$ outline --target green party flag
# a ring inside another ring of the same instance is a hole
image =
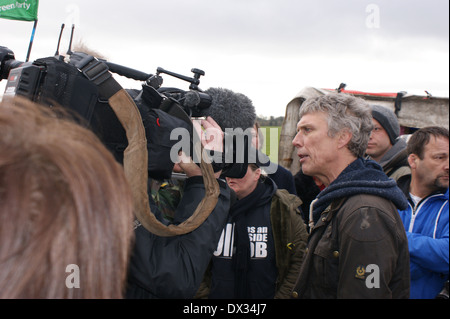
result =
[[[38,18],[38,6],[39,0],[0,0],[0,18],[15,20],[30,21],[36,21]]]

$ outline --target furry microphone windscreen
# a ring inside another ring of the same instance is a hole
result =
[[[212,103],[206,115],[210,115],[225,132],[225,128],[242,128],[244,131],[248,128],[252,128],[256,120],[256,116],[255,109],[251,100],[243,94],[234,92],[232,90],[221,88],[210,88],[204,92],[210,95],[212,99]]]

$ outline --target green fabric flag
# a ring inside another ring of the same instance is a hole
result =
[[[0,0],[0,18],[15,20],[30,21],[36,21],[38,18],[38,6],[39,0]]]

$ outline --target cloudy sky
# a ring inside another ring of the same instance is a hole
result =
[[[199,0],[129,0],[125,1],[89,0],[59,1],[53,0],[40,0],[39,20],[30,60],[54,55],[61,24],[66,24],[60,52],[67,50],[71,25],[75,24],[74,44],[80,41],[105,56],[106,60],[153,74],[158,67],[191,76],[190,70],[195,67],[207,72],[200,82],[200,88],[221,87],[245,94],[253,101],[258,115],[271,116],[284,116],[286,104],[303,88],[308,86],[336,89],[342,81],[347,84],[347,89],[370,92],[393,92],[406,91],[412,94],[425,95],[425,89],[435,96],[449,96],[449,0],[443,0]],[[0,19],[0,45],[8,47],[15,52],[17,60],[25,60],[33,23]],[[164,75],[164,85],[188,89],[187,83]],[[117,78],[125,88],[140,88],[140,82]],[[5,81],[1,81],[0,92],[4,91]]]

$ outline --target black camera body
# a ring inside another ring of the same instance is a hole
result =
[[[71,65],[65,62],[63,56],[56,56],[39,59],[33,62],[15,64],[17,67],[11,69],[7,78],[7,83],[5,89],[4,98],[14,97],[16,95],[25,97],[35,102],[45,105],[51,106],[60,105],[76,113],[88,123],[92,123],[95,110],[99,100],[98,88],[86,78],[75,68]]]
[[[75,113],[81,124],[86,126],[96,134],[113,154],[118,162],[123,163],[123,153],[128,145],[125,131],[106,99],[101,97],[98,86],[79,69],[75,65],[75,60],[82,58],[87,55],[79,52],[72,52],[65,57],[59,55],[38,59],[33,62],[22,62],[14,60],[14,53],[7,48],[0,46],[1,79],[7,79],[4,98],[22,96],[41,104],[51,106],[59,105]],[[211,97],[199,89],[199,77],[205,74],[201,69],[191,69],[195,76],[189,77],[158,68],[155,75],[149,74],[105,61],[99,60],[109,67],[105,70],[140,81],[145,81],[141,90],[126,90],[133,99],[141,114],[146,132],[149,163],[149,177],[160,180],[170,178],[174,164],[170,159],[170,150],[179,140],[170,138],[170,133],[173,129],[182,127],[189,131],[191,139],[191,154],[193,154],[192,147],[192,118],[206,116],[212,101]],[[247,163],[225,163],[225,153],[221,163],[212,163],[215,171],[223,170],[224,176],[239,178],[245,175]],[[160,74],[167,74],[191,83],[187,91],[178,88],[162,87],[163,80]]]
[[[7,96],[11,96],[20,95],[32,99],[38,94],[37,90],[41,79],[45,70],[44,68],[34,65],[28,65],[30,66],[14,68],[10,71],[7,84],[4,95]]]
[[[8,49],[1,47],[0,52],[5,52],[1,70],[2,78],[7,80],[4,99],[16,96],[22,96],[33,101],[50,107],[59,105],[73,112],[80,123],[93,131],[113,154],[118,162],[123,163],[123,153],[128,145],[125,131],[107,100],[100,95],[98,86],[71,62],[70,57],[76,58],[79,53],[75,52],[69,57],[55,56],[38,59],[33,62],[24,63],[14,60],[14,54]],[[178,140],[170,140],[170,131],[175,128],[184,127],[192,133],[190,115],[201,116],[200,112],[208,108],[208,100],[204,98],[198,100],[204,105],[184,105],[185,95],[194,94],[178,89],[166,89],[167,95],[159,92],[162,81],[160,76],[148,75],[148,80],[141,91],[127,90],[130,95],[134,100],[142,116],[147,135],[149,158],[159,160],[149,160],[149,177],[157,179],[170,178],[174,163],[169,160],[170,149]],[[112,68],[129,76],[142,77],[142,72],[137,71],[112,64]]]

